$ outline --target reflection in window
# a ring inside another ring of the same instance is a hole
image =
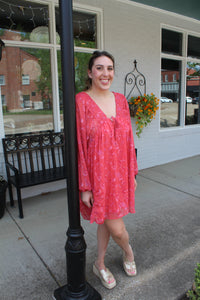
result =
[[[1,100],[3,108],[5,105],[6,107],[6,102],[5,95],[1,95]]]
[[[189,34],[188,39],[188,55],[189,57],[200,58],[200,38],[198,37],[190,36]]]
[[[76,93],[77,93],[84,90],[86,87],[87,70],[88,66],[88,62],[91,56],[91,54],[85,53],[77,53],[79,52],[75,53],[75,85]]]
[[[29,85],[30,84],[30,80],[29,75],[22,75],[22,85]]]
[[[49,34],[48,27],[49,19],[48,10],[48,6],[38,3],[31,2],[23,0],[8,0],[6,1],[0,1],[0,38],[5,40],[26,41],[45,43],[49,43]]]
[[[176,79],[176,74],[173,74],[173,80],[175,83]]]
[[[175,55],[182,55],[182,33],[181,33],[166,29],[162,29],[162,51],[163,53],[167,53]]]
[[[95,14],[76,11],[73,11],[73,30],[74,42],[75,46],[82,47],[93,48],[97,48],[96,24],[96,16]],[[60,30],[60,21],[59,10],[60,9],[56,8],[56,30],[59,34]],[[60,42],[58,39],[57,43]]]
[[[74,58],[75,76],[75,93],[77,93],[84,90],[86,86],[87,70],[89,58],[91,57],[91,54],[87,53],[80,53],[78,52],[74,54]],[[62,84],[61,65],[61,54],[59,50],[57,54],[58,60],[58,66],[59,86],[59,97],[60,101],[61,117],[61,125],[62,129],[64,125],[63,122],[63,116],[62,112],[63,106],[63,101]]]
[[[0,85],[5,85],[5,76],[4,75],[0,75]]]
[[[9,134],[53,129],[52,106],[51,68],[50,61],[50,50],[29,48],[11,47],[5,47],[3,59],[0,62],[0,68],[7,81],[5,86],[1,86],[1,94],[6,98],[6,107],[3,108],[4,120],[5,134]],[[29,81],[29,84],[22,84]],[[22,82],[22,77],[26,81]],[[13,87],[8,89],[7,86]]]
[[[180,112],[180,101],[179,103],[180,96],[180,92],[181,70],[181,64],[179,61],[168,59],[162,59],[161,74],[162,77],[166,79],[167,77],[167,82],[165,79],[161,84],[161,109],[160,126],[163,127],[167,127],[176,126],[180,125],[179,110]],[[176,82],[174,82],[174,73],[176,76]]]
[[[188,62],[187,65],[187,69],[186,76],[187,80],[186,85],[186,98],[185,105],[186,105],[185,112],[186,110],[185,117],[185,124],[187,125],[196,124],[200,124],[200,100],[199,102],[200,96],[200,63]]]
[[[30,95],[23,95],[23,107],[26,108],[32,108],[32,101],[30,101]]]
[[[164,127],[182,125],[200,124],[200,67],[200,38],[190,35],[189,34],[187,39],[183,39],[183,36],[187,37],[187,33],[182,33],[166,29],[162,29],[162,56],[165,57],[167,52],[169,58],[162,58],[162,68],[161,73],[164,80],[168,75],[168,83],[166,80],[161,82],[161,122],[160,126]],[[186,72],[181,79],[181,65],[186,66]],[[185,113],[185,118],[180,122],[180,107]],[[182,49],[187,49],[187,57],[183,56]],[[177,60],[177,55],[182,56],[180,61]],[[173,105],[170,105],[169,99],[173,99]],[[169,59],[170,56],[173,59]],[[180,90],[182,85],[182,91]],[[162,97],[167,97],[168,99]]]

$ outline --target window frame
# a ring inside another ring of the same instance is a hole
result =
[[[53,129],[57,132],[61,131],[60,114],[59,94],[58,77],[57,52],[59,50],[61,50],[61,46],[56,43],[56,37],[55,14],[55,9],[58,5],[57,1],[48,1],[43,0],[39,1],[34,1],[42,4],[47,5],[49,14],[49,35],[50,39],[49,43],[40,43],[28,41],[24,41],[4,40],[6,48],[7,47],[34,48],[47,49],[50,51],[51,71],[52,98],[53,110]],[[92,48],[74,47],[74,52],[92,53],[96,50],[103,50],[103,9],[87,5],[78,4],[74,3],[73,6],[73,10],[87,13],[91,13],[96,15],[97,27],[97,48]],[[0,128],[5,135],[4,122],[3,124],[3,128]]]
[[[161,128],[160,123],[159,121],[160,130],[161,132],[166,131],[178,129],[184,129],[189,128],[200,127],[200,124],[196,124],[188,125],[185,124],[185,117],[186,111],[185,107],[186,87],[186,81],[187,63],[190,62],[199,63],[200,65],[200,59],[195,58],[187,56],[188,42],[188,36],[191,35],[200,38],[200,34],[197,32],[190,31],[185,29],[179,28],[165,24],[161,24],[160,31],[160,36],[161,40],[160,44],[161,46],[160,65],[161,63],[162,58],[171,59],[182,62],[181,63],[181,79],[180,92],[181,96],[179,100],[179,109],[180,123],[178,126],[162,128]],[[182,33],[182,56],[162,52],[162,29],[166,29],[177,32]],[[162,82],[160,82],[160,96],[161,94],[161,86]]]

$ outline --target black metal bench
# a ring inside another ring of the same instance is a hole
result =
[[[25,135],[20,135],[10,136],[3,139],[3,145],[6,167],[10,200],[11,207],[14,203],[12,189],[12,184],[16,187],[20,219],[24,217],[21,196],[21,189],[27,187],[59,180],[66,178],[64,163],[64,134],[61,132],[57,133],[53,132],[46,132],[48,133]]]

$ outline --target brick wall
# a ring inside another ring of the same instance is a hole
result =
[[[41,95],[37,91],[37,86],[35,82],[39,77],[41,73],[41,69],[36,57],[28,53],[24,50],[18,47],[12,47],[6,46],[3,50],[2,55],[2,59],[0,63],[0,75],[5,75],[5,85],[1,86],[1,94],[5,96],[7,108],[8,111],[16,111],[21,110],[24,106],[23,99],[23,95],[29,95],[32,106],[34,102],[41,101]],[[30,81],[28,85],[22,85],[22,75],[29,75]],[[10,33],[7,31],[4,37],[8,39]],[[17,35],[17,33],[14,34]]]

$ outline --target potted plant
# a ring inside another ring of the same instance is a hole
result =
[[[4,214],[5,210],[6,202],[6,193],[7,185],[8,185],[6,180],[3,178],[4,177],[0,175],[0,218],[2,218]]]
[[[193,300],[197,300],[200,299],[200,263],[197,263],[197,268],[195,268],[195,280],[194,282],[191,290],[188,290],[188,291],[187,295],[189,299]]]
[[[136,133],[139,138],[145,126],[146,127],[150,122],[151,124],[152,119],[155,118],[156,112],[159,108],[159,100],[153,93],[149,94],[151,95],[145,94],[142,96],[135,97],[131,97],[128,102],[129,102],[129,107],[131,116],[136,118]]]

